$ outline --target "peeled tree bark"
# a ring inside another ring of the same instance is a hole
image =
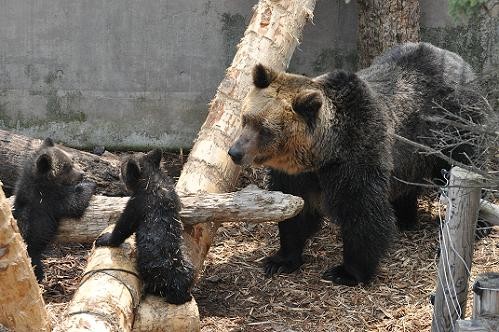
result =
[[[374,58],[389,48],[397,44],[410,41],[415,42],[420,41],[420,9],[419,0],[359,0],[359,22],[358,37],[359,65],[361,69],[369,66]]]
[[[219,86],[215,97],[211,103],[208,116],[199,133],[196,141],[180,176],[176,188],[180,192],[194,193],[199,192],[220,193],[232,191],[240,172],[240,168],[232,163],[227,153],[230,146],[240,133],[241,125],[241,103],[251,87],[251,72],[254,66],[259,63],[269,66],[276,70],[285,70],[298,43],[303,28],[308,20],[312,19],[316,0],[261,0],[256,6],[251,20],[232,62]],[[217,221],[185,227],[184,237],[196,271],[200,271],[219,224]]]
[[[301,211],[304,203],[302,198],[275,191],[268,191],[257,188],[254,184],[236,192],[215,194],[199,194],[179,195],[182,206],[180,215],[183,225],[192,225],[209,222],[234,222],[243,221],[251,223],[272,222],[278,222],[293,217]],[[84,215],[79,219],[64,219],[60,221],[56,239],[57,242],[67,242],[92,243],[104,229],[118,220],[129,198],[125,197],[94,196]],[[9,198],[11,205],[15,201],[13,196]]]
[[[0,328],[2,325],[13,331],[51,331],[44,302],[35,276],[31,265],[31,261],[27,254],[26,248],[18,229],[16,220],[12,216],[9,202],[5,197],[0,181]]]

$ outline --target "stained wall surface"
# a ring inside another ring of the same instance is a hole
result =
[[[119,0],[97,1],[56,0],[18,1],[0,0],[0,127],[34,137],[50,136],[63,143],[77,147],[105,146],[110,149],[144,149],[154,146],[173,149],[190,147],[207,113],[208,104],[232,59],[239,41],[252,14],[251,9],[257,0],[161,0],[141,1]],[[314,24],[308,24],[290,65],[290,71],[314,75],[336,68],[355,70],[357,61],[357,6],[355,1],[333,0],[319,0],[314,15]],[[446,0],[422,0],[422,35],[424,39],[459,52],[480,72],[499,64],[499,26],[496,21],[455,24],[447,15]]]

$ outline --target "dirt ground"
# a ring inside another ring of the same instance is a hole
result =
[[[193,292],[200,310],[202,331],[350,331],[428,331],[431,324],[432,308],[428,297],[435,291],[438,244],[437,205],[430,204],[431,200],[423,200],[420,205],[422,216],[418,229],[401,234],[388,256],[383,260],[378,277],[368,286],[349,287],[333,285],[320,279],[322,272],[341,261],[341,244],[337,226],[325,222],[320,232],[310,242],[305,251],[305,263],[300,271],[289,275],[282,275],[269,279],[265,278],[262,272],[262,262],[264,258],[278,249],[277,225],[273,224],[252,225],[243,223],[232,224],[221,227],[206,259],[204,271]],[[45,300],[54,323],[61,317],[77,286],[91,246],[74,245],[54,246],[47,253],[45,261],[47,277],[43,284]],[[472,279],[479,273],[490,271],[499,272],[499,229],[494,229],[492,234],[476,243],[473,260]],[[167,167],[172,176],[177,176],[181,168],[181,161],[173,155],[167,158]],[[262,174],[246,172],[242,184],[261,181]],[[472,294],[470,290],[466,318],[471,315]]]

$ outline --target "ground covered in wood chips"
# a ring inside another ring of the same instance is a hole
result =
[[[282,275],[269,279],[265,278],[262,272],[262,262],[264,258],[278,249],[279,242],[276,224],[263,224],[253,225],[242,223],[231,224],[221,227],[206,260],[203,275],[193,292],[200,310],[202,331],[371,331],[428,331],[431,324],[432,307],[429,302],[429,295],[435,290],[438,245],[437,206],[424,199],[420,204],[422,215],[418,229],[401,234],[389,255],[383,260],[378,277],[368,286],[352,288],[334,285],[320,279],[322,272],[331,266],[341,262],[341,243],[338,226],[325,222],[320,232],[310,242],[305,251],[305,263],[300,271],[289,275]],[[54,323],[60,318],[78,285],[79,280],[85,266],[90,246],[75,245],[54,245],[46,256],[46,279],[43,284],[45,300]],[[473,260],[472,279],[479,273],[490,271],[499,271],[499,229],[494,229],[492,234],[476,243]],[[181,168],[172,156],[167,167],[173,176],[177,175]],[[261,176],[246,172],[242,182],[261,182]],[[471,315],[472,294],[470,290],[466,318]]]

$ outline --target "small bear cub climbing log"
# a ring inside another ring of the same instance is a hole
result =
[[[96,187],[94,183],[82,182],[84,174],[74,163],[69,155],[61,149],[55,146],[51,138],[46,138],[41,146],[25,164],[20,177],[16,185],[13,215],[16,219],[22,236],[27,245],[27,251],[31,258],[38,281],[42,281],[44,276],[41,254],[56,235],[59,223],[62,218],[80,218],[88,206]]]
[[[137,263],[139,272],[144,282],[146,293],[157,295],[165,298],[167,302],[174,304],[181,304],[191,300],[190,292],[194,279],[194,271],[193,266],[185,253],[182,236],[183,227],[179,217],[180,201],[174,189],[172,180],[160,170],[160,165],[162,154],[161,150],[157,149],[145,154],[139,152],[121,163],[121,176],[127,188],[132,194],[124,210],[111,233],[102,234],[95,242],[95,246],[108,246],[117,247],[135,232],[138,256]]]

